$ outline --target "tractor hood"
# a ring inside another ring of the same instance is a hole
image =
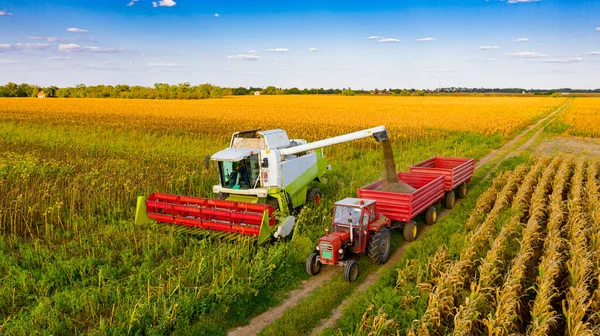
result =
[[[240,161],[251,155],[255,154],[260,152],[260,149],[252,148],[227,148],[216,153],[210,158],[214,161],[226,161],[235,162]]]

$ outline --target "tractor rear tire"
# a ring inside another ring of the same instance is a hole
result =
[[[391,233],[387,228],[383,228],[379,231],[373,233],[370,237],[368,248],[368,254],[370,258],[374,263],[379,264],[383,264],[387,262],[389,258],[391,250]]]
[[[427,210],[425,216],[425,221],[427,225],[432,225],[436,223],[437,219],[437,214],[436,209],[434,206],[430,206]]]
[[[355,282],[359,275],[359,268],[358,263],[354,260],[349,260],[346,264],[344,268],[344,280],[348,282]]]
[[[417,225],[415,221],[413,220],[412,220],[404,224],[403,231],[403,236],[405,240],[405,241],[410,242],[415,241],[417,238],[418,233],[417,229]]]
[[[322,194],[319,188],[312,188],[308,191],[306,199],[307,204],[308,203],[313,203],[317,205],[319,205],[321,204]]]
[[[460,185],[457,189],[458,195],[457,195],[459,199],[465,198],[467,193],[467,185],[465,181],[464,183]]]
[[[445,207],[448,209],[453,209],[453,208],[455,204],[455,193],[452,189],[451,191],[447,191],[445,197]]]
[[[312,276],[317,275],[320,271],[322,263],[318,260],[319,253],[314,252],[309,255],[309,256],[306,261],[306,270],[308,274]]]

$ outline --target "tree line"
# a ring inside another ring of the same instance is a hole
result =
[[[337,89],[331,88],[327,89],[321,88],[278,88],[274,86],[260,87],[242,87],[230,88],[217,86],[209,84],[192,85],[188,83],[182,83],[175,85],[164,83],[156,83],[152,86],[104,85],[88,86],[81,84],[71,87],[60,88],[56,86],[42,87],[25,83],[19,84],[11,82],[0,87],[0,97],[37,97],[38,93],[43,91],[46,97],[73,98],[118,98],[141,99],[198,99],[217,98],[234,95],[251,95],[257,92],[263,95],[270,95],[339,94],[347,96],[352,96],[356,94],[386,94],[404,96],[422,96],[433,93],[532,93],[536,95],[550,95],[557,92],[582,93],[600,93],[600,89],[590,90],[575,90],[567,88],[552,90],[509,88],[470,88],[454,87],[431,90],[405,89],[392,89],[354,90],[350,88]]]

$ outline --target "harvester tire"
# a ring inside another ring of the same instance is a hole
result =
[[[368,248],[368,254],[372,261],[377,264],[383,264],[387,262],[389,258],[391,250],[391,236],[390,232],[387,228],[383,228],[379,231],[373,233],[370,237]]]
[[[466,197],[467,191],[467,186],[466,182],[464,182],[458,187],[457,192],[458,190],[458,195],[456,196],[461,199]]]
[[[226,200],[229,196],[229,194],[221,192],[219,192],[217,198],[217,199],[222,200]]]
[[[344,280],[348,282],[354,282],[358,278],[359,272],[359,268],[358,263],[354,260],[349,260],[346,264],[344,268]]]
[[[320,189],[316,188],[312,188],[308,191],[306,199],[307,204],[308,203],[313,203],[317,205],[320,205],[322,197],[322,193],[321,193]]]
[[[451,191],[447,191],[445,197],[445,207],[448,209],[453,209],[453,208],[455,204],[455,193],[452,189]]]
[[[418,232],[417,231],[417,225],[415,221],[412,220],[404,224],[403,231],[403,236],[405,241],[410,242],[415,241],[417,237]]]
[[[312,276],[317,275],[320,271],[321,267],[321,263],[318,259],[319,254],[315,252],[314,252],[309,255],[309,256],[306,261],[306,270],[308,274]]]
[[[432,225],[436,223],[437,219],[437,214],[436,209],[434,206],[430,206],[427,210],[425,214],[425,221],[427,225]]]

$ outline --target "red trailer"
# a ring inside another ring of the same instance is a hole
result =
[[[448,210],[454,208],[455,197],[464,198],[467,192],[467,185],[470,181],[475,169],[475,160],[470,158],[461,158],[436,156],[431,158],[410,167],[409,170],[412,173],[428,173],[442,175],[444,179],[445,190],[446,192],[444,197],[445,201],[445,205]]]
[[[381,191],[379,190],[387,181],[381,180],[373,183],[357,190],[359,198],[374,200],[376,201],[377,212],[384,215],[395,223],[395,226],[403,226],[404,240],[411,241],[416,240],[417,232],[416,222],[412,219],[424,212],[427,225],[434,224],[437,219],[436,209],[433,205],[444,198],[445,189],[444,182],[444,176],[439,174],[423,173],[409,173],[401,172],[397,174],[400,181],[409,185],[416,189],[413,193],[402,193]]]

